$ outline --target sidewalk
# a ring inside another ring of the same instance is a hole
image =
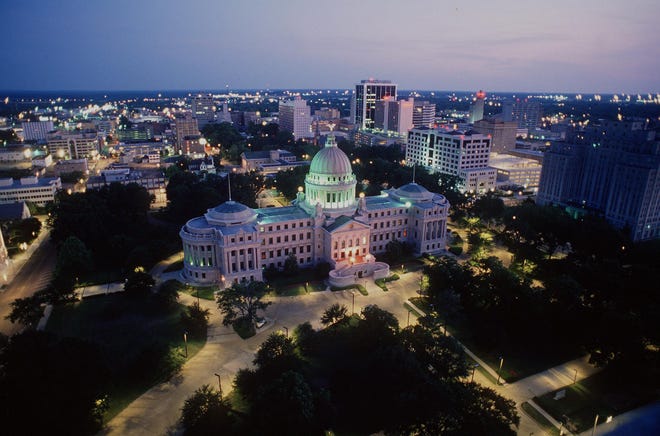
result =
[[[33,253],[37,250],[46,239],[50,237],[50,228],[47,228],[43,220],[39,219],[42,221],[42,229],[37,237],[28,247],[25,251],[17,253],[13,259],[10,259],[8,264],[4,272],[6,274],[6,278],[2,276],[2,284],[7,285],[11,283],[31,257]]]

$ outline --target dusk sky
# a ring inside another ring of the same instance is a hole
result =
[[[393,80],[402,89],[433,90],[542,91],[579,92],[660,92],[660,0],[551,0],[467,0],[452,2],[437,0],[290,0],[272,1],[250,0],[125,0],[103,1],[77,0],[2,0],[0,8],[3,26],[0,31],[0,49],[4,55],[0,68],[0,90],[138,90],[253,88],[347,88],[367,77]]]

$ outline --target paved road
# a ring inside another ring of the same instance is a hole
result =
[[[10,303],[19,298],[23,298],[31,295],[35,292],[44,288],[50,280],[53,271],[55,267],[56,257],[56,250],[54,245],[49,238],[46,238],[22,267],[20,271],[6,288],[0,294],[0,330],[3,334],[10,335],[18,332],[22,329],[22,325],[14,324],[4,318],[11,312]]]

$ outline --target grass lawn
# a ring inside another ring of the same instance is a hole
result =
[[[331,286],[331,291],[336,292],[334,291],[339,291],[356,289],[363,295],[367,296],[368,292],[364,286],[360,284],[352,284],[348,285],[339,287]]]
[[[199,296],[199,298],[211,301],[215,301],[215,292],[219,288],[216,286],[183,286],[181,291],[185,293],[195,297]]]
[[[126,273],[118,269],[107,270],[106,268],[102,270],[96,270],[85,274],[78,278],[78,286],[88,286],[109,283],[118,282],[123,281],[126,277]]]
[[[293,296],[304,295],[310,292],[317,292],[326,290],[326,285],[321,281],[316,280],[303,283],[299,283],[283,285],[272,285],[274,290],[275,295],[282,296]]]
[[[653,383],[646,383],[636,380],[633,374],[622,375],[606,369],[579,382],[560,389],[565,391],[564,399],[554,400],[557,390],[533,399],[535,402],[556,419],[560,422],[564,420],[571,431],[581,432],[593,427],[595,416],[599,414],[599,423],[604,423],[608,416],[617,415],[640,406],[656,399],[657,395],[653,390]],[[567,422],[563,417],[569,418]]]
[[[180,314],[185,306],[179,305],[168,309],[156,306],[149,295],[130,298],[122,293],[87,298],[77,303],[55,307],[48,322],[46,330],[64,337],[77,337],[97,344],[110,371],[108,383],[109,409],[103,418],[106,423],[136,398],[153,386],[168,379],[178,364],[185,361],[184,350],[183,329],[180,323]],[[206,341],[188,338],[188,359],[199,351]]]
[[[559,435],[559,429],[556,427],[532,406],[525,402],[521,406],[524,412],[538,424],[540,425],[546,434],[550,435],[555,436]]]

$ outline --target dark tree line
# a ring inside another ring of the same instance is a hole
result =
[[[462,348],[452,338],[443,336],[432,319],[424,319],[422,324],[401,329],[393,315],[374,306],[367,306],[360,316],[348,317],[345,308],[331,308],[323,315],[328,327],[319,331],[314,330],[308,322],[295,328],[294,339],[275,332],[261,345],[254,359],[255,368],[239,370],[234,382],[236,392],[245,407],[239,412],[231,408],[229,403],[220,403],[217,394],[204,389],[198,392],[185,403],[182,420],[187,434],[202,434],[206,433],[311,435],[330,430],[340,433],[368,434],[383,431],[387,434],[476,434],[513,435],[518,421],[514,403],[499,396],[493,390],[465,381],[468,371]],[[212,412],[201,417],[198,410],[191,410],[191,404],[207,404]]]

